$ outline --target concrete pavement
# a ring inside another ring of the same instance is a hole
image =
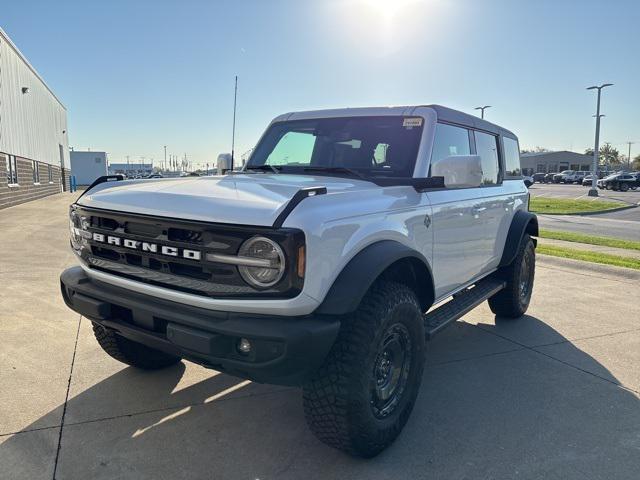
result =
[[[146,373],[124,366],[104,354],[93,339],[89,322],[65,308],[59,294],[58,276],[63,267],[74,262],[68,249],[66,206],[73,197],[64,194],[0,211],[0,243],[6,253],[0,264],[2,291],[0,315],[0,478],[52,479],[59,479],[292,478],[344,478],[549,479],[635,479],[640,469],[640,323],[637,312],[638,272],[539,256],[534,298],[528,315],[516,321],[499,321],[484,304],[430,343],[422,389],[409,423],[394,445],[372,461],[353,459],[322,445],[309,433],[304,420],[298,389],[259,385],[217,373],[186,362],[160,372]]]

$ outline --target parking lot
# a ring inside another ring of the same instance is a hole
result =
[[[185,362],[164,371],[146,373],[124,366],[104,354],[93,339],[90,323],[65,307],[60,297],[58,277],[63,268],[75,262],[68,246],[67,207],[73,196],[62,194],[0,211],[0,240],[5,252],[0,272],[3,289],[0,314],[0,473],[3,479],[137,478],[146,479],[205,478],[269,479],[273,478],[370,479],[426,478],[443,479],[585,479],[589,478],[632,479],[640,472],[640,333],[637,296],[640,272],[539,256],[533,301],[528,315],[516,321],[497,321],[485,304],[430,343],[422,390],[406,428],[394,445],[378,457],[367,461],[350,458],[319,443],[305,426],[299,389],[254,384]],[[586,188],[575,186],[535,186],[531,193],[569,189],[586,193]]]
[[[614,237],[629,240],[640,241],[640,200],[640,190],[623,192],[618,192],[606,190],[598,190],[600,198],[606,200],[615,200],[625,202],[630,206],[635,205],[637,207],[618,211],[598,213],[597,215],[538,215],[539,223],[542,228],[553,230],[567,231],[592,235]],[[574,184],[542,184],[536,183],[529,188],[531,196],[536,197],[579,199],[590,199],[587,195],[589,188]]]
[[[588,194],[590,187],[574,184],[548,184],[536,183],[531,186],[529,190],[532,196],[545,197],[579,199],[589,199]],[[598,193],[600,198],[608,200],[614,200],[630,204],[636,205],[640,203],[640,189],[634,191],[630,190],[626,192],[615,191],[611,190],[602,190],[598,189]]]

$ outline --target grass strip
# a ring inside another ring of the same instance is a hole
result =
[[[619,248],[633,250],[640,250],[640,241],[634,241],[602,236],[597,236],[579,233],[541,229],[539,237],[544,238],[595,245]]]
[[[590,200],[561,199],[559,198],[531,197],[529,207],[530,211],[537,213],[548,214],[572,214],[588,212],[604,211],[627,206],[625,203],[614,201]]]
[[[537,253],[547,255],[584,261],[601,264],[617,266],[640,270],[640,259],[636,259],[632,258],[615,255],[601,253],[574,249],[562,247],[552,246],[539,244],[536,249]]]

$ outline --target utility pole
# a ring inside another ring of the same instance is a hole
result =
[[[484,105],[486,106],[476,107],[475,110],[481,110],[481,118],[484,119],[484,113],[485,109],[490,108],[492,107],[489,105]]]
[[[630,141],[628,143],[627,141],[628,147],[628,169],[631,170],[631,145],[635,143]]]
[[[233,116],[232,135],[231,158],[231,169],[233,172],[234,162],[234,157],[235,135],[236,114],[237,98],[237,89],[238,77],[236,74],[235,78],[234,99]]]
[[[597,176],[599,161],[599,144],[600,124],[601,114],[600,116],[601,89],[614,85],[610,83],[606,83],[599,86],[591,86],[586,89],[589,90],[597,89],[597,99],[596,124],[595,141],[593,165],[593,169],[592,186],[588,193],[588,196],[598,197],[597,184]]]
[[[167,168],[166,167],[167,153],[167,147],[168,146],[164,145],[164,154],[163,169]]]

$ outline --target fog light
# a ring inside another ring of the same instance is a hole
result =
[[[247,355],[251,352],[252,348],[252,346],[249,340],[245,338],[240,338],[240,339],[237,343],[237,350],[242,354]]]

